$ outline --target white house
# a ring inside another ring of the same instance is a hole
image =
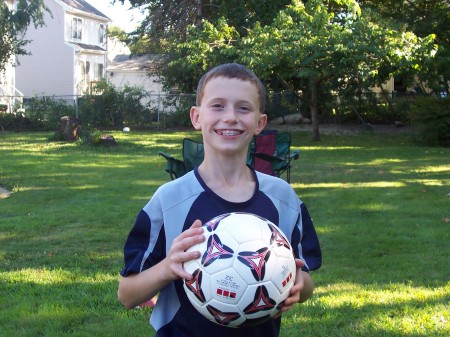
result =
[[[110,19],[84,0],[44,0],[51,13],[45,13],[45,26],[36,28],[30,26],[24,38],[32,41],[27,46],[27,50],[32,54],[18,57],[18,65],[16,69],[16,86],[25,96],[44,95],[56,96],[68,100],[76,99],[75,97],[89,92],[95,82],[104,78],[107,60],[107,53],[108,49],[106,35],[107,26]]]
[[[121,89],[126,86],[142,88],[148,95],[157,95],[162,94],[162,86],[159,79],[155,75],[151,75],[152,71],[155,68],[156,62],[163,56],[157,55],[133,56],[127,46],[113,37],[108,37],[108,64],[106,70],[106,75],[107,81],[115,87]]]
[[[144,89],[147,94],[153,95],[162,93],[162,87],[158,80],[155,76],[149,76],[149,73],[154,65],[154,61],[159,57],[155,55],[136,56],[132,56],[128,54],[119,54],[114,57],[107,67],[107,76],[108,82],[118,88],[122,88],[125,86],[138,87]]]
[[[126,87],[136,87],[141,89],[145,92],[146,96],[141,99],[141,103],[145,106],[151,107],[157,111],[158,115],[162,112],[168,112],[173,111],[173,105],[165,106],[164,98],[169,94],[164,91],[160,80],[157,76],[152,74],[157,63],[162,56],[158,55],[133,56],[127,46],[115,38],[108,38],[108,65],[106,69],[106,76],[108,83],[120,90]]]

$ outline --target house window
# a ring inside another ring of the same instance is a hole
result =
[[[102,24],[100,24],[99,27],[99,43],[102,44],[104,43],[105,35],[105,26]]]
[[[77,18],[73,18],[72,21],[72,38],[75,39],[81,40],[82,38],[82,19]]]
[[[103,78],[104,76],[104,65],[100,63],[95,63],[94,66],[95,79],[97,79],[98,80]]]
[[[82,82],[85,82],[86,74],[85,62],[81,61],[80,60],[80,64],[81,78]]]
[[[83,84],[85,84],[89,82],[90,80],[90,63],[89,61],[83,62],[85,61],[80,61],[81,79]]]
[[[88,61],[86,61],[86,69],[85,67],[86,80],[89,81],[90,79],[90,62]]]

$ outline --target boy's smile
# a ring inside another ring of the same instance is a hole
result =
[[[223,136],[236,136],[242,133],[242,131],[236,130],[216,130],[215,132]]]

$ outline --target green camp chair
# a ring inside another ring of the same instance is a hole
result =
[[[193,170],[197,166],[201,164],[204,158],[204,147],[202,142],[197,142],[186,138],[183,141],[183,145],[182,154],[185,166],[186,172]]]
[[[183,141],[182,150],[182,154],[183,160],[177,159],[171,155],[160,151],[158,154],[166,159],[166,164],[165,171],[168,172],[172,180],[176,179],[182,176],[188,172],[192,170],[202,162],[204,157],[204,150],[203,143],[194,141],[190,139],[186,138]]]

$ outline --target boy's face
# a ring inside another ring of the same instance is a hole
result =
[[[190,114],[192,123],[195,129],[202,131],[204,143],[219,151],[231,151],[236,150],[247,151],[247,147],[253,136],[259,134],[264,128],[267,122],[267,116],[260,111],[259,97],[257,89],[255,85],[249,81],[244,81],[239,79],[222,77],[217,77],[207,81],[200,106],[192,106]]]

